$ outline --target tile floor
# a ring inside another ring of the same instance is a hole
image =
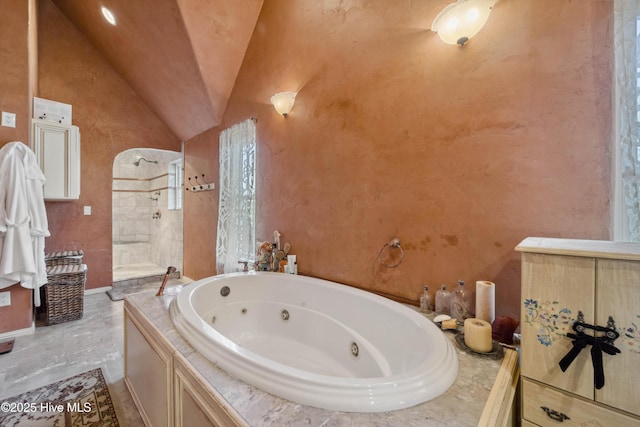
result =
[[[82,319],[50,326],[37,326],[34,333],[16,337],[13,351],[0,356],[0,400],[86,371],[100,366],[109,385],[112,396],[119,404],[121,410],[119,415],[124,417],[122,424],[131,427],[138,427],[144,425],[123,380],[124,372],[123,301],[112,302],[106,294],[102,292],[85,296],[83,315]]]

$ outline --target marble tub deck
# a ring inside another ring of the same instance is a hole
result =
[[[164,336],[175,349],[190,363],[193,370],[207,381],[250,426],[446,426],[477,426],[502,361],[467,353],[455,347],[459,358],[459,373],[455,383],[444,395],[425,403],[399,411],[376,413],[355,413],[335,412],[302,405],[279,398],[233,378],[207,360],[190,346],[174,328],[168,312],[168,307],[174,296],[155,297],[151,291],[127,296],[124,305],[137,317],[141,316],[147,319],[155,330]],[[446,333],[449,338],[454,342],[454,334]]]

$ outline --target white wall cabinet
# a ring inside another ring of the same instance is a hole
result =
[[[617,242],[530,238],[523,241],[517,248],[522,253],[522,316],[521,323],[522,341],[521,356],[523,425],[551,425],[640,426],[640,407],[637,400],[640,389],[640,335],[637,328],[640,323],[640,244]],[[619,337],[612,342],[620,352],[616,354],[597,351],[603,345],[596,338],[604,338],[605,332],[591,327],[607,327],[609,316],[613,319]],[[574,342],[568,335],[576,335],[576,344],[582,340],[587,343],[563,373],[559,363],[574,347]],[[602,361],[604,383],[599,385],[594,374],[594,363],[599,357]],[[577,325],[585,327],[584,332],[573,330],[580,312],[584,316]]]
[[[46,180],[44,187],[44,199],[51,201],[66,201],[79,199],[80,191],[80,132],[77,126],[62,124],[40,119],[33,119],[32,137],[31,146],[36,155],[39,165],[45,176]]]

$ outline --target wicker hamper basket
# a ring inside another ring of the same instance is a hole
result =
[[[58,265],[71,265],[75,264],[79,265],[82,264],[83,250],[75,250],[73,251],[62,251],[47,253],[45,255],[45,263],[47,267],[50,267]]]
[[[84,290],[86,279],[86,265],[81,264],[82,251],[65,251],[65,254],[74,252],[74,255],[66,256],[59,256],[63,252],[52,253],[58,256],[46,255],[45,260],[47,264],[47,275],[48,283],[41,288],[41,298],[42,304],[41,308],[42,320],[47,325],[51,325],[82,318],[83,314]]]

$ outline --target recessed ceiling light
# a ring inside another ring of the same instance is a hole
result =
[[[102,5],[101,9],[103,16],[107,22],[108,22],[112,25],[116,25],[116,21],[114,16],[112,12],[107,8],[103,6]]]

